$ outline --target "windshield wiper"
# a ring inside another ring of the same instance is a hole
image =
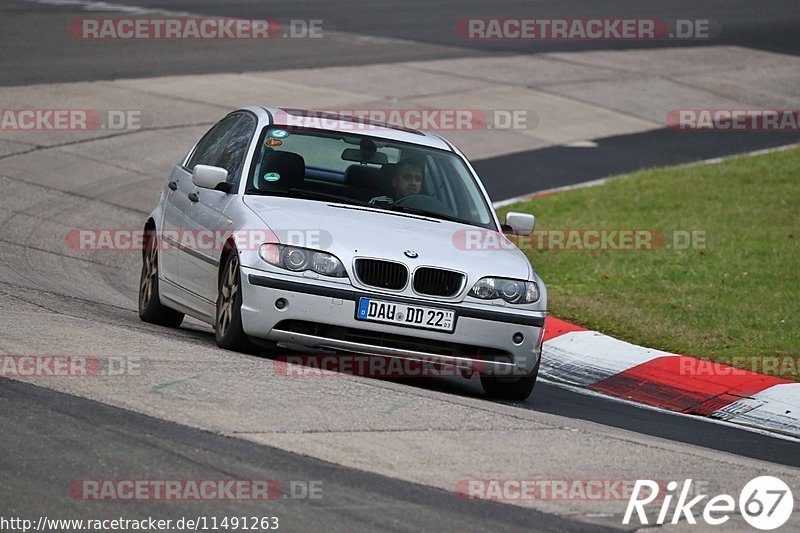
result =
[[[406,206],[401,206],[393,205],[390,210],[430,217],[470,225],[475,225],[470,221],[453,216],[430,211]]]
[[[291,192],[292,196],[296,195],[312,199],[316,198],[326,200],[334,201],[340,203],[354,205],[371,205],[366,202],[350,198],[328,193],[298,189],[292,189]]]
[[[289,191],[266,191],[252,190],[247,192],[247,194],[266,196],[277,196],[293,198],[302,197],[302,198],[327,200],[345,204],[369,206],[369,203],[354,199],[349,198],[327,193],[297,189],[292,189]]]

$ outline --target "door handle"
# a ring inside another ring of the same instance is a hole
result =
[[[171,181],[168,183],[168,187],[172,190],[177,190],[178,186],[177,181]]]
[[[198,192],[193,192],[187,195],[191,202],[198,202],[199,200],[199,195],[196,193]]]

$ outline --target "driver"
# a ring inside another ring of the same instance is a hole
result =
[[[392,196],[380,196],[372,198],[369,202],[371,204],[386,204],[391,205],[404,197],[421,194],[422,189],[422,185],[424,178],[424,163],[421,159],[415,158],[407,158],[398,162],[391,180],[391,184],[394,191]]]

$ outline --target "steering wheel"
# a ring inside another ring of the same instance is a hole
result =
[[[413,195],[409,195],[399,199],[395,201],[393,205],[400,205],[407,202],[413,202],[414,200],[415,199],[420,198],[427,197],[427,195],[417,194]]]
[[[433,214],[453,215],[452,211],[445,203],[434,197],[423,194],[416,194],[407,196],[395,201],[392,207],[397,206],[406,206],[412,208],[431,212]]]

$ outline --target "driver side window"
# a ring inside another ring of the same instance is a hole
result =
[[[224,148],[214,164],[214,165],[225,169],[229,172],[227,182],[232,183],[237,182],[242,169],[246,153],[255,130],[255,120],[249,116],[243,115],[230,134],[225,142]]]
[[[240,119],[241,115],[229,115],[216,124],[200,141],[185,167],[191,172],[197,164],[210,165],[215,165],[218,158],[224,146],[225,139]]]

